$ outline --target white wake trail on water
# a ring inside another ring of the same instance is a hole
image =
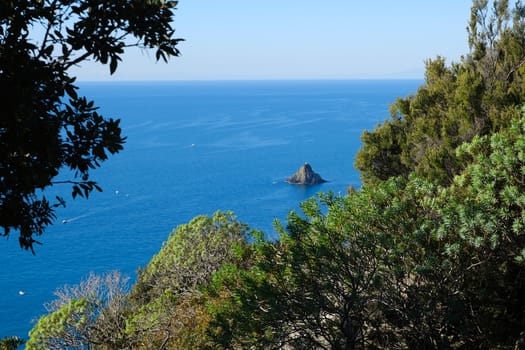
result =
[[[70,223],[86,218],[117,209],[126,207],[132,204],[136,203],[140,201],[144,201],[152,198],[152,195],[144,195],[137,197],[133,197],[131,200],[129,194],[126,194],[121,197],[124,197],[124,202],[120,202],[120,203],[109,206],[104,206],[97,209],[92,209],[81,215],[69,218],[64,218],[62,221],[63,224]],[[118,190],[115,192],[115,196],[121,196]]]

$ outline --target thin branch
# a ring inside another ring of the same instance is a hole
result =
[[[519,63],[512,68],[509,72],[506,77],[506,81],[508,81],[513,73],[517,71],[524,63],[525,65],[525,57],[523,57]]]
[[[53,26],[53,22],[48,17],[47,22],[47,28],[40,48],[39,53],[37,57],[38,58],[42,57],[44,51],[46,47],[46,44],[48,40],[49,34]],[[57,1],[58,0],[54,0],[50,5],[50,7],[54,13],[55,10],[55,5]]]
[[[466,268],[466,270],[469,270],[486,262],[486,260],[483,260],[478,262],[474,264],[473,264]]]
[[[83,54],[75,59],[64,65],[64,70],[66,70],[75,65],[87,59],[91,54],[92,53],[87,52]]]
[[[85,184],[93,181],[77,181],[69,180],[65,180],[63,181],[52,181],[51,183],[52,185],[63,184],[72,184],[74,185]]]

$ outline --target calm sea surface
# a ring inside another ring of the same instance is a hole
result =
[[[92,271],[98,273],[117,269],[133,278],[137,268],[145,265],[159,249],[173,228],[200,214],[211,214],[217,210],[233,210],[240,220],[274,238],[272,220],[284,220],[290,210],[297,209],[299,203],[321,191],[345,192],[349,185],[359,186],[359,176],[353,167],[353,161],[360,144],[359,136],[364,129],[370,129],[389,116],[388,107],[398,97],[403,97],[416,91],[421,81],[403,81],[291,81],[83,83],[80,91],[100,106],[100,113],[108,117],[122,118],[122,129],[128,139],[124,151],[108,160],[93,176],[105,190],[101,193],[94,193],[89,200],[71,200],[69,187],[55,188],[47,194],[52,198],[58,193],[69,199],[67,207],[58,211],[58,220],[42,237],[35,256],[19,249],[16,235],[0,242],[0,336],[17,335],[25,338],[35,319],[45,311],[43,304],[53,299],[53,290],[65,284],[75,284]],[[285,178],[293,174],[306,161],[329,182],[315,187],[292,186],[284,182]]]

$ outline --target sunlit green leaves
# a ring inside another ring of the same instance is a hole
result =
[[[75,348],[79,349],[83,347],[89,346],[88,340],[83,333],[82,329],[86,322],[86,313],[90,313],[90,309],[94,306],[88,302],[87,298],[72,299],[70,302],[64,305],[54,312],[40,318],[35,326],[29,333],[29,339],[26,344],[26,349],[31,350],[45,350],[54,349]],[[78,332],[68,333],[68,328],[74,328]]]
[[[406,176],[412,171],[423,177],[448,185],[462,169],[464,164],[454,151],[458,146],[473,139],[477,135],[486,135],[508,127],[512,119],[519,116],[518,109],[525,100],[524,80],[525,44],[524,28],[525,20],[523,6],[519,1],[512,10],[508,1],[490,1],[475,1],[472,8],[472,15],[469,27],[469,43],[472,51],[459,62],[447,66],[443,57],[426,61],[425,82],[414,95],[398,100],[391,108],[391,118],[379,125],[372,131],[365,131],[362,136],[363,146],[357,155],[356,166],[360,172],[364,183],[375,183],[393,176]],[[399,125],[399,130],[393,130],[393,125]]]
[[[247,267],[251,258],[251,251],[248,247],[248,227],[237,220],[232,212],[217,212],[212,216],[198,216],[186,224],[178,226],[171,234],[158,254],[153,257],[146,268],[140,273],[139,278],[131,294],[132,310],[127,320],[127,331],[130,336],[141,337],[151,344],[159,345],[164,342],[174,348],[202,348],[208,341],[207,331],[215,332],[219,330],[210,330],[209,323],[212,315],[225,308],[234,307],[225,299],[232,296],[224,286],[234,283],[243,267]],[[165,332],[172,334],[165,340]]]

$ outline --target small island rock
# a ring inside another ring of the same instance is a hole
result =
[[[291,184],[308,185],[313,185],[320,184],[326,182],[320,175],[314,172],[311,166],[307,163],[304,163],[294,175],[286,179],[287,182]]]

